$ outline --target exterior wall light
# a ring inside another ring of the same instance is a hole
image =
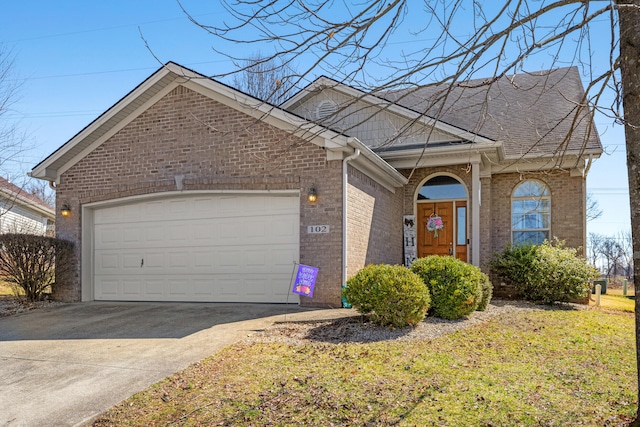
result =
[[[67,204],[63,204],[63,205],[60,212],[63,217],[69,217],[71,214],[71,209],[69,205]]]
[[[315,187],[316,186],[312,186],[309,191],[308,194],[308,201],[311,203],[315,203],[317,200],[318,194],[317,196],[317,191]]]

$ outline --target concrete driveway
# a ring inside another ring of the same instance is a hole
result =
[[[286,320],[332,318],[352,314],[348,309],[316,310],[300,308],[296,305],[270,304],[199,304],[177,303],[109,303],[94,302],[63,305],[48,309],[38,310],[0,319],[0,425],[17,426],[65,426],[82,425],[91,421],[95,416],[140,390],[183,368],[212,354],[229,345],[278,321]]]

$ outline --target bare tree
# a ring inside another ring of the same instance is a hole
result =
[[[626,278],[631,278],[633,271],[634,266],[633,251],[633,241],[631,232],[627,231],[623,232],[621,231],[618,235],[618,240],[620,244],[622,251],[622,255],[624,262],[624,274]]]
[[[612,237],[608,237],[602,243],[602,248],[601,252],[605,262],[605,269],[604,273],[609,280],[616,275],[623,265],[624,261],[623,251],[622,247],[616,239]]]
[[[591,221],[597,219],[601,217],[604,211],[600,208],[597,198],[596,200],[591,193],[588,193],[586,199],[586,220]]]
[[[11,51],[0,43],[0,170],[11,166],[11,162],[16,162],[20,159],[19,155],[24,152],[24,146],[26,138],[25,134],[21,132],[17,121],[9,118],[8,115],[13,112],[12,108],[14,104],[18,99],[18,95],[21,84],[14,74],[14,63],[15,59]],[[5,170],[0,175],[7,175],[9,171]]]
[[[588,246],[588,252],[589,260],[591,264],[598,268],[598,261],[602,255],[602,247],[603,243],[606,238],[603,235],[595,233],[589,233]]]
[[[55,193],[51,189],[49,185],[48,181],[39,180],[31,179],[25,184],[23,188],[26,193],[30,194],[38,198],[50,206],[55,207]]]
[[[263,100],[275,105],[281,104],[292,91],[291,76],[293,75],[293,71],[290,65],[278,62],[273,58],[266,58],[259,52],[249,59],[244,61],[240,68],[244,71],[242,74],[235,74],[233,77],[233,86],[238,89],[261,100]]]
[[[191,19],[216,37],[216,50],[239,62],[238,45],[260,48],[271,47],[276,53],[266,58],[288,64],[294,59],[308,65],[290,82],[295,85],[314,76],[324,74],[373,94],[382,94],[391,90],[404,89],[403,96],[410,96],[412,91],[426,86],[434,88],[434,94],[419,113],[437,119],[449,104],[446,100],[455,88],[464,87],[467,81],[482,76],[474,85],[491,85],[506,76],[544,65],[549,68],[573,64],[581,67],[588,82],[583,100],[576,105],[574,122],[578,122],[595,109],[624,125],[625,129],[633,243],[633,253],[640,255],[640,100],[640,0],[618,0],[600,1],[572,0],[483,2],[472,0],[357,2],[338,3],[325,0],[295,1],[259,0],[222,0],[230,16],[215,22],[202,23]],[[640,350],[640,297],[636,302],[636,346]],[[634,288],[640,294],[640,262],[634,262]],[[605,58],[594,56],[593,45],[607,43]],[[559,143],[556,151],[560,157],[566,152],[568,138]],[[421,24],[409,25],[406,20],[419,15]],[[421,42],[414,45],[405,41],[410,36]],[[613,99],[603,95],[609,91],[614,93]],[[224,51],[226,41],[232,47]],[[400,36],[404,43],[395,43]],[[640,425],[639,418],[632,425]]]

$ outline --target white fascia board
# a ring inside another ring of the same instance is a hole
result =
[[[408,179],[401,174],[391,165],[381,158],[368,147],[356,138],[349,138],[348,143],[354,150],[359,149],[361,154],[349,163],[394,193],[395,189],[403,186],[408,183]]]
[[[574,176],[583,175],[585,168],[585,157],[589,157],[588,153],[579,155],[567,153],[561,159],[556,156],[539,156],[535,158],[526,158],[506,160],[498,164],[491,164],[491,174],[508,173],[518,173],[535,172],[560,169],[567,170]]]
[[[99,117],[92,123],[76,135],[31,171],[31,176],[52,181],[57,181],[58,177],[65,171],[97,146],[96,143],[83,150],[81,155],[76,155],[71,161],[67,161],[63,167],[58,169],[51,167],[85,138],[102,126],[143,93],[156,84],[171,72],[171,63],[159,70]],[[104,136],[97,141],[104,141]],[[157,95],[152,99],[158,98]],[[121,125],[120,129],[125,125]],[[143,105],[148,105],[148,102]]]
[[[311,123],[299,117],[262,102],[218,82],[173,63],[169,63],[155,73],[60,148],[31,171],[31,177],[53,181],[58,181],[59,176],[124,127],[139,115],[177,86],[182,85],[200,93],[222,102],[282,129],[289,131],[320,146],[325,146],[325,140],[331,140],[336,145],[346,147],[346,137],[323,127]],[[171,73],[175,74],[175,79],[138,108],[124,118],[115,126],[72,158],[56,168],[52,167],[86,138],[119,113],[131,103]]]
[[[428,148],[424,150],[420,148],[405,150],[400,150],[382,153],[379,156],[395,168],[400,169],[419,167],[429,167],[453,165],[465,163],[473,156],[487,155],[494,157],[499,158],[502,146],[498,143],[482,144],[472,144],[457,146]]]

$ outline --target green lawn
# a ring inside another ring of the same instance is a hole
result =
[[[628,312],[633,314],[635,306],[635,302],[634,298],[627,297],[620,295],[603,294],[600,298],[600,306],[604,309],[610,309]],[[595,308],[595,296],[592,296],[589,305]]]
[[[95,426],[128,425],[327,426],[331,425],[468,426],[618,426],[631,419],[636,410],[636,372],[634,350],[634,322],[632,314],[614,310],[578,310],[557,309],[514,313],[456,333],[428,341],[333,344],[313,342],[303,345],[290,345],[283,343],[240,343],[157,384],[108,411]]]

